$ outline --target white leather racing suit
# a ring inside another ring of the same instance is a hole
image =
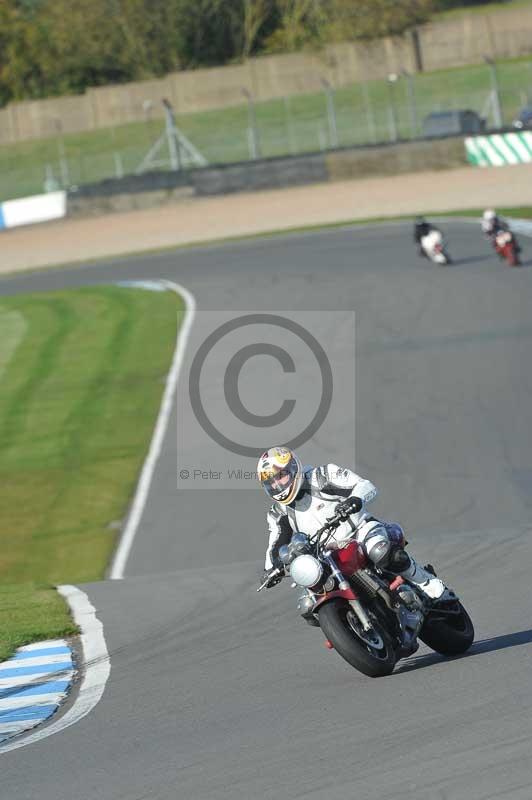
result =
[[[395,536],[398,526],[381,522],[370,515],[365,507],[377,496],[377,489],[370,481],[345,468],[332,464],[316,467],[304,467],[305,478],[300,491],[294,501],[288,505],[274,503],[267,515],[269,539],[264,568],[268,570],[277,565],[279,547],[289,542],[294,531],[301,531],[310,536],[326,524],[327,518],[333,516],[336,505],[350,497],[356,497],[363,502],[360,511],[351,515],[350,519],[340,525],[328,542],[330,549],[338,549],[354,539],[362,545],[370,561],[378,564],[384,552],[390,551],[390,545],[401,547]],[[417,564],[412,557],[408,558],[405,553],[406,562],[402,563],[402,570],[397,572],[420,587],[432,598],[439,598],[445,590],[444,584]]]
[[[482,231],[489,240],[499,231],[505,231],[509,230],[509,227],[505,220],[497,216],[489,220],[482,219],[481,224]]]

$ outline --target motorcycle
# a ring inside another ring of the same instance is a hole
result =
[[[519,266],[521,263],[519,257],[519,250],[515,236],[510,230],[499,230],[494,234],[493,245],[500,258],[506,260],[509,266]]]
[[[328,649],[335,649],[341,657],[357,670],[370,677],[379,677],[391,674],[398,660],[413,654],[419,647],[418,638],[438,653],[450,656],[464,653],[473,644],[474,628],[469,615],[454,592],[448,588],[439,600],[431,600],[415,585],[398,576],[376,567],[369,562],[361,546],[355,540],[338,550],[328,548],[327,543],[346,516],[338,513],[328,519],[327,523],[312,536],[297,532],[292,535],[290,543],[279,548],[279,557],[284,566],[272,569],[257,591],[264,589],[273,577],[282,576],[287,570],[293,580],[292,587],[301,587],[305,592],[299,597],[298,609],[309,624],[322,629]],[[425,568],[435,574],[431,565]]]
[[[447,265],[451,263],[451,259],[446,249],[442,234],[439,230],[434,229],[421,238],[421,247],[426,256],[435,263]]]

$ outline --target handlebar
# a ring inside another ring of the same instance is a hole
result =
[[[308,539],[312,545],[318,545],[324,533],[328,534],[326,541],[339,526],[344,521],[347,519],[345,512],[341,513],[337,513],[327,519],[326,524],[316,531],[314,535]],[[256,590],[257,593],[261,591],[267,586],[271,579],[280,575],[284,575],[284,570],[280,568],[276,568],[270,572],[261,584]]]
[[[323,526],[310,537],[310,541],[313,545],[319,543],[321,538],[324,533],[328,533],[329,537],[339,526],[345,520],[344,516],[337,513],[332,516],[333,517],[328,518],[327,523]]]
[[[343,508],[327,519],[326,524],[321,528],[310,538],[310,542],[314,545],[318,545],[324,533],[328,534],[324,544],[341,523],[347,521],[351,515],[359,512],[363,505],[362,501],[358,498],[353,496],[341,504]]]

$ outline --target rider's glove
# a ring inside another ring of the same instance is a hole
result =
[[[276,567],[272,570],[267,570],[263,573],[262,582],[266,580],[271,573],[275,572],[275,574],[272,574],[270,578],[266,584],[265,583],[265,588],[271,588],[281,582],[283,577],[283,573],[278,573]]]
[[[352,496],[337,505],[335,509],[336,514],[342,519],[346,520],[351,514],[358,513],[362,508],[363,503],[360,498]]]

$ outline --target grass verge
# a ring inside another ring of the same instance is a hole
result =
[[[2,298],[0,302],[0,505],[2,509],[0,575],[0,660],[14,648],[30,641],[71,633],[74,629],[65,605],[52,588],[57,583],[79,583],[102,578],[114,547],[118,532],[148,447],[175,344],[176,333],[184,308],[171,292],[155,293],[119,287],[93,287],[85,289]]]

